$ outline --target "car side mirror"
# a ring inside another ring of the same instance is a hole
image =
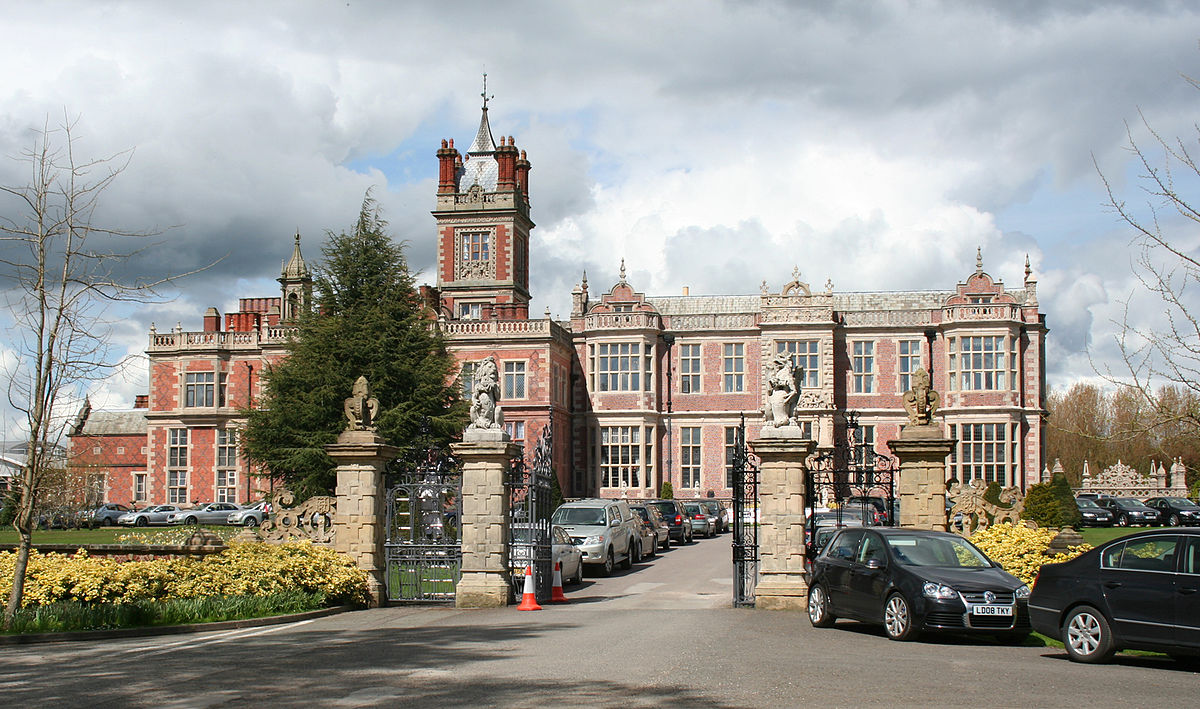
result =
[[[621,524],[620,520],[615,519],[610,521],[609,526],[612,527],[617,527]]]
[[[884,564],[882,560],[876,558],[872,558],[867,560],[865,565],[867,569],[874,570],[878,570],[883,568]]]

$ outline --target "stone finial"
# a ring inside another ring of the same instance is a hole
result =
[[[1064,474],[1065,471],[1060,459],[1056,457],[1052,470],[1052,474]]]
[[[379,401],[371,396],[366,376],[360,376],[354,383],[351,397],[344,401],[344,412],[348,420],[347,431],[376,431],[375,421],[379,410]]]
[[[760,292],[763,297],[769,294],[769,289],[768,285],[767,280],[763,279],[760,285]]]
[[[834,284],[831,278],[827,278],[825,285],[825,289],[826,294],[832,294],[834,288]]]
[[[796,369],[789,354],[784,352],[776,355],[771,365],[771,373],[767,381],[767,394],[764,412],[764,422],[767,427],[778,428],[795,425],[794,411],[799,392],[796,383]]]
[[[983,274],[983,263],[981,250],[981,246],[977,246],[976,267],[976,274]]]
[[[1025,277],[1025,281],[1027,284],[1030,280],[1032,275],[1032,271],[1029,254],[1027,252],[1025,260],[1025,268],[1024,273]]]
[[[470,422],[466,431],[491,430],[503,429],[503,416],[499,403],[501,392],[497,368],[494,356],[488,356],[477,364],[473,377],[470,413]]]
[[[626,272],[625,261],[622,257],[620,264],[619,275],[619,279],[621,283],[626,283]]]
[[[940,396],[931,386],[929,374],[924,368],[918,368],[911,376],[912,387],[903,396],[903,404],[908,417],[908,426],[927,426],[932,425],[934,415],[939,404]]]

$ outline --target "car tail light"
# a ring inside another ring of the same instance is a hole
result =
[[[677,514],[675,519],[675,523],[680,524],[684,521],[682,515]]]

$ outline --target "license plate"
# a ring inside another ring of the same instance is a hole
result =
[[[1013,610],[1011,606],[1003,605],[977,605],[972,607],[971,612],[973,615],[988,616],[1013,616]]]

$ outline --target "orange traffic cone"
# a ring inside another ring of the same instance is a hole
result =
[[[531,566],[526,566],[525,577],[522,601],[516,610],[525,611],[542,610],[541,606],[536,602],[536,594],[533,576]]]
[[[561,571],[561,562],[556,561],[554,566],[553,577],[552,595],[550,601],[553,603],[566,603],[568,600],[563,591]]]

